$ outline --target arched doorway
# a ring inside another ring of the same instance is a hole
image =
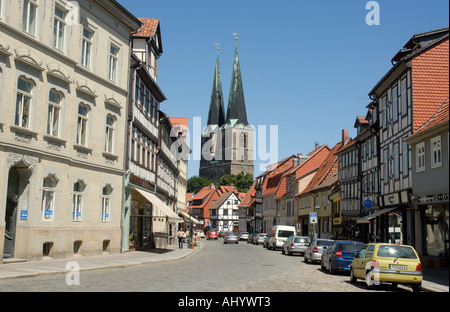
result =
[[[14,254],[14,246],[15,236],[17,217],[17,210],[19,198],[18,192],[19,190],[19,173],[15,167],[10,169],[8,176],[8,182],[7,197],[5,213],[5,228],[4,243],[3,258],[12,258]]]
[[[18,239],[16,234],[17,230],[17,223],[19,219],[18,213],[20,216],[20,220],[27,222],[28,216],[28,210],[30,187],[30,179],[33,173],[32,166],[28,165],[23,159],[20,160],[11,167],[8,174],[7,188],[7,199],[6,201],[4,218],[5,222],[5,230],[3,250],[3,258],[13,258],[15,255],[15,246]]]

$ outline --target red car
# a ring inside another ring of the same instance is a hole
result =
[[[218,233],[214,231],[208,231],[207,234],[207,240],[213,239],[218,240]]]

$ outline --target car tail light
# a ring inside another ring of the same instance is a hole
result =
[[[313,253],[318,253],[318,247],[314,247],[313,249]]]
[[[294,247],[294,243],[291,243],[291,247]]]
[[[379,264],[377,260],[373,260],[372,263],[371,269],[378,268],[379,268]]]
[[[418,263],[416,267],[416,271],[422,271],[422,267],[421,263]]]
[[[277,243],[277,239],[274,240],[275,244]]]
[[[335,254],[337,257],[342,257],[342,251],[341,250],[337,250]]]

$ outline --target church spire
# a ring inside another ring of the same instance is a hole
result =
[[[245,103],[241,73],[238,52],[237,42],[238,38],[236,36],[236,46],[233,67],[232,77],[228,102],[226,124],[234,126],[234,125],[239,124],[246,126],[248,125]]]
[[[212,89],[210,105],[208,117],[208,125],[217,125],[220,127],[224,124],[225,120],[224,102],[223,97],[222,86],[220,74],[219,53],[219,48],[217,48],[217,57],[215,69],[213,85]]]

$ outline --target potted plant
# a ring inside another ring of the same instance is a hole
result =
[[[197,243],[198,242],[192,241],[190,244],[190,248],[193,249],[194,249]]]

